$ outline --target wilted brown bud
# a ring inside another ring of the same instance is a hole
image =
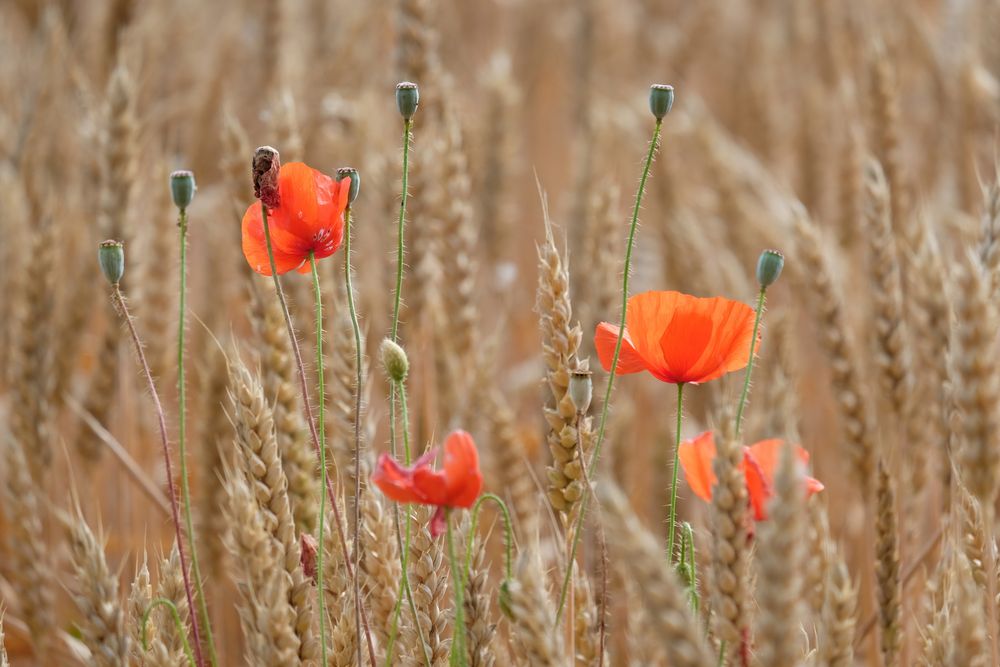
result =
[[[301,550],[300,561],[304,574],[315,583],[317,574],[317,562],[318,544],[315,538],[309,533],[301,533]]]
[[[256,149],[252,162],[252,175],[255,195],[267,208],[277,208],[280,203],[278,187],[278,178],[280,167],[280,156],[277,150],[269,146],[263,146]]]

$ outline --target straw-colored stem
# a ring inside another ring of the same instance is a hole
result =
[[[323,339],[323,321],[322,298],[318,270],[314,252],[310,250],[309,257],[314,292],[315,310],[317,375],[318,431],[320,440],[319,455],[321,486],[326,487],[328,473],[326,461],[325,422],[325,402]],[[317,590],[324,591],[324,548],[325,501],[326,495],[321,493],[319,507],[317,544],[321,546],[317,550]],[[327,665],[327,629],[324,594],[317,595],[320,621],[321,660],[323,665]],[[359,652],[362,645],[358,642]]]
[[[197,612],[200,622],[204,629],[210,664],[215,667],[218,663],[208,610],[207,601],[203,588],[192,517],[189,480],[187,470],[186,439],[186,387],[184,358],[185,352],[187,277],[187,212],[183,207],[179,212],[178,226],[180,231],[180,284],[177,363],[178,393],[178,453],[180,465],[180,478],[186,528],[190,550],[192,571],[198,602]]]
[[[156,411],[164,458],[165,472],[167,480],[171,511],[183,577],[186,597],[190,608],[195,609],[184,547],[183,536],[170,455],[164,412],[145,355],[142,343],[135,328],[132,318],[118,284],[112,286],[112,295],[128,329],[138,356]],[[199,667],[204,666],[204,658],[201,651],[200,628],[196,615],[192,615],[192,631],[194,640],[196,660]]]
[[[673,454],[671,477],[671,489],[669,511],[668,538],[668,558],[670,562],[674,563],[674,552],[676,517],[677,487],[678,482],[679,448],[681,440],[681,434],[683,411],[683,395],[684,383],[677,383],[677,405],[676,430]]]
[[[322,450],[312,411],[307,381],[300,349],[293,327],[285,296],[277,273],[268,220],[267,207],[262,203],[261,208],[264,233],[273,283],[282,309],[298,372],[303,400],[303,406],[313,445],[318,457],[322,455]],[[356,577],[356,571],[350,558],[346,534],[343,525],[343,521],[331,481],[327,476],[326,491],[331,503],[331,507],[345,564],[350,578]],[[361,618],[365,633],[365,637],[372,666],[377,664],[367,616],[362,605]]]
[[[754,364],[755,349],[758,337],[759,328],[765,303],[766,288],[762,287],[759,293],[755,317],[750,346],[749,356],[741,396],[736,415],[735,430],[735,437],[739,437],[742,425],[742,418],[750,387],[751,377]]]

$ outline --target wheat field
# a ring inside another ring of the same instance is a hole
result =
[[[1000,3],[995,0],[701,0],[216,0],[5,0],[0,13],[0,666],[260,665],[811,667],[1000,665],[1000,565],[996,539],[1000,482],[1000,165]]]

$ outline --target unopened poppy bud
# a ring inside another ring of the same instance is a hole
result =
[[[419,103],[419,90],[417,84],[410,82],[402,82],[396,85],[396,100],[398,109],[404,120],[411,120],[416,111]]]
[[[671,111],[674,98],[674,91],[673,86],[664,84],[655,84],[650,87],[649,104],[652,113],[656,119],[661,120]]]
[[[121,241],[115,240],[107,240],[99,243],[98,257],[101,270],[108,281],[113,285],[118,285],[123,275],[125,267],[124,249],[124,245]]]
[[[765,289],[775,282],[780,275],[783,268],[784,258],[781,252],[769,249],[762,252],[758,260],[756,271],[756,277],[761,289]]]
[[[399,345],[387,337],[382,342],[380,348],[380,352],[382,363],[387,375],[393,382],[400,383],[405,380],[408,372],[408,358],[403,348]]]
[[[171,172],[170,179],[170,185],[172,198],[175,205],[178,209],[183,210],[187,209],[193,199],[196,189],[196,185],[193,172],[185,170]]]
[[[353,204],[359,193],[361,176],[357,169],[350,167],[345,167],[337,169],[337,176],[336,180],[339,182],[346,178],[350,178],[351,182],[348,200],[349,204]]]
[[[304,573],[307,577],[315,582],[317,573],[317,562],[318,544],[316,539],[311,534],[303,532],[301,535],[300,563]]]
[[[569,383],[568,392],[571,400],[578,413],[586,413],[589,408],[592,398],[592,373],[588,370],[577,369],[571,372]]]
[[[256,149],[252,160],[252,176],[255,196],[268,208],[277,208],[280,203],[278,184],[278,177],[280,169],[280,156],[277,150],[269,146],[263,146]]]

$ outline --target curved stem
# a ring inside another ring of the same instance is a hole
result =
[[[183,648],[190,665],[195,665],[195,659],[189,642],[187,638],[187,634],[177,608],[173,601],[163,597],[153,600],[144,612],[141,622],[141,639],[143,651],[149,651],[147,635],[148,622],[152,612],[159,606],[166,606],[169,610],[173,619],[178,635],[181,639]]]
[[[683,395],[684,383],[679,383],[677,394],[677,409],[676,434],[674,447],[669,515],[668,538],[668,558],[672,564],[674,560],[674,551],[676,516],[676,509],[678,474],[679,460],[679,447],[681,439],[681,431],[683,411]]]
[[[278,297],[297,368],[304,409],[313,447],[318,458],[322,455],[320,441],[314,420],[304,366],[298,341],[295,335],[285,296],[277,273],[270,233],[267,209],[262,202],[261,207],[264,233],[273,283]],[[331,480],[327,477],[326,489],[339,539],[342,554],[349,577],[356,578],[355,569],[348,550],[346,534],[343,525],[343,521]],[[365,609],[362,605],[361,614],[371,664],[376,666],[374,647]]]
[[[360,543],[359,538],[361,526],[360,502],[361,496],[360,439],[361,399],[363,387],[363,378],[361,336],[354,298],[350,257],[351,239],[351,206],[345,209],[344,249],[345,255],[344,259],[346,290],[346,294],[354,336],[356,373],[354,424],[354,445],[353,462],[355,483],[353,537],[354,551],[354,570],[360,573]],[[360,576],[354,578],[355,613],[356,632],[360,637],[361,619],[361,611]],[[358,663],[362,662],[360,642],[358,648]]]
[[[467,542],[465,566],[465,579],[467,583],[470,577],[473,542],[476,531],[479,512],[483,503],[488,500],[495,502],[499,507],[504,518],[505,530],[505,580],[509,581],[512,577],[513,532],[511,515],[505,502],[498,496],[492,493],[484,493],[476,502],[471,510],[471,520]]]
[[[404,260],[405,248],[404,242],[405,220],[405,213],[408,194],[408,184],[409,150],[411,138],[412,119],[405,119],[404,124],[403,143],[401,200],[397,226],[397,255],[396,278],[391,334],[392,342],[398,342],[398,331],[403,279]]]
[[[737,438],[740,434],[742,423],[742,417],[749,392],[751,376],[754,363],[756,342],[757,343],[759,327],[761,320],[765,302],[766,288],[761,288],[758,298],[748,360],[744,382],[736,416],[735,431]]]
[[[328,472],[326,460],[325,423],[325,401],[323,339],[322,331],[323,315],[319,275],[314,252],[310,250],[309,257],[313,284],[315,307],[316,346],[318,395],[318,432],[320,440],[319,461],[322,487],[326,486]],[[327,665],[327,629],[325,607],[323,554],[324,550],[321,546],[317,550],[317,579],[319,618],[325,620],[320,623],[321,655],[323,665]],[[320,492],[318,527],[318,545],[324,545],[325,504],[326,496]]]
[[[180,230],[180,284],[178,338],[178,376],[179,430],[178,439],[181,485],[184,509],[184,515],[190,550],[192,570],[197,597],[198,607],[197,612],[192,609],[192,617],[196,613],[200,616],[200,620],[204,628],[210,663],[213,667],[218,663],[211,626],[206,597],[204,593],[193,525],[189,484],[187,470],[186,439],[186,389],[184,357],[185,353],[187,274],[187,218],[186,209],[180,209],[178,226]]]
[[[658,147],[662,124],[662,120],[657,118],[640,180],[632,213],[624,262],[622,290],[622,304],[618,335],[603,403],[597,438],[589,465],[589,473],[593,477],[605,436],[609,406],[625,331],[631,262],[638,225],[638,217],[652,163]],[[580,507],[580,511],[573,528],[572,546],[570,552],[571,562],[575,557],[579,544],[583,523],[591,494],[585,494]],[[556,626],[559,623],[566,599],[570,578],[570,570],[568,570],[563,581],[556,617]]]
[[[114,284],[112,290],[112,294],[130,333],[156,411],[164,458],[166,476],[172,516],[187,601],[192,612],[196,609],[189,576],[184,546],[184,537],[182,529],[172,468],[164,411],[139,337],[132,318],[118,284]],[[196,614],[192,613],[192,629],[197,665],[201,667],[204,663],[201,647],[199,626]]]
[[[460,666],[464,667],[467,663],[463,593],[463,578],[459,571],[455,553],[450,508],[445,508],[445,514],[447,547],[452,576],[455,600],[455,608],[452,651],[453,656],[457,656],[457,661]]]

